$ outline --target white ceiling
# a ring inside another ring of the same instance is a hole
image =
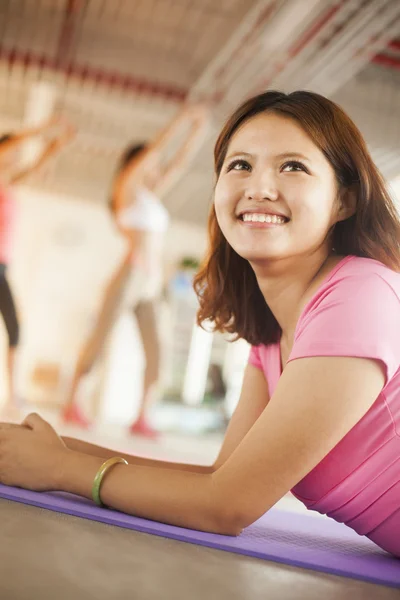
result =
[[[205,223],[212,191],[212,145],[223,120],[244,97],[268,88],[290,90],[304,88],[314,90],[330,96],[347,110],[362,130],[378,163],[386,177],[391,178],[400,173],[400,1],[393,0],[196,0],[0,0],[0,127],[5,131],[22,126],[32,84],[38,81],[47,82],[56,90],[58,109],[78,127],[77,139],[58,157],[49,173],[31,183],[35,186],[100,202],[107,198],[111,178],[119,153],[128,142],[151,139],[180,108],[185,99],[210,99],[215,105],[212,132],[191,168],[165,200],[173,216],[192,222]]]

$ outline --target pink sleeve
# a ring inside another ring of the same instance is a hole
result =
[[[259,348],[261,347],[257,346],[252,346],[250,352],[248,362],[248,364],[254,365],[253,366],[262,370],[263,369],[260,357]]]
[[[393,376],[400,366],[400,301],[398,296],[388,283],[377,274],[368,274],[368,276],[355,276],[342,279],[332,284],[331,288],[315,298],[313,303],[302,316],[297,328],[295,339],[289,360],[306,357],[319,356],[346,356],[376,359],[385,364],[387,381]]]

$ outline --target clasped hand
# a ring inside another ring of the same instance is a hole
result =
[[[51,426],[36,413],[32,413],[19,425],[7,423],[0,423],[0,483],[10,486],[14,486],[37,491],[49,491],[57,489],[58,476],[62,470],[63,460],[69,451],[62,440]]]

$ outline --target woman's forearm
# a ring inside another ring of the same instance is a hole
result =
[[[164,167],[163,172],[157,187],[157,192],[161,195],[165,195],[178,180],[185,170],[189,165],[205,139],[208,126],[208,117],[206,111],[204,114],[199,116],[193,120],[189,129],[185,140],[181,147],[171,159]]]
[[[13,138],[19,143],[28,139],[42,135],[46,130],[48,130],[51,125],[50,121],[45,121],[38,125],[27,128],[19,131],[14,134]]]
[[[151,146],[152,150],[158,151],[164,147],[176,134],[182,124],[186,123],[190,118],[189,116],[191,107],[192,106],[188,105],[178,111],[174,117],[160,132],[153,142]]]
[[[81,453],[99,457],[108,458],[118,455],[126,458],[126,455],[113,451],[110,449],[86,442],[82,440],[74,438],[62,436],[62,439],[68,449]]]
[[[44,134],[48,135],[52,138],[62,138],[66,137],[69,138],[74,135],[74,131],[69,122],[62,119],[58,116],[53,115],[52,117],[38,124],[19,131],[13,136],[20,141],[24,141],[30,138],[40,136]]]
[[[31,138],[36,138],[44,134],[53,127],[54,127],[57,120],[53,118],[48,121],[46,121],[35,127],[28,128],[11,134],[9,139],[1,145],[0,151],[2,154],[10,151],[24,143]],[[51,140],[58,139],[58,144],[63,145],[69,141],[74,135],[73,129],[69,127],[63,134],[54,132],[51,136]]]
[[[17,173],[13,176],[11,180],[13,184],[19,183],[28,177],[33,173],[37,171],[47,162],[49,158],[55,154],[59,147],[58,142],[52,141],[47,143],[45,147],[41,152],[39,156],[34,163],[28,166]]]
[[[122,453],[73,438],[63,437],[63,441],[69,449],[80,453],[102,458],[107,459],[116,456],[120,456],[126,459],[130,464],[145,467],[153,467],[172,470],[178,470],[203,474],[209,474],[215,471],[213,466],[206,466],[171,462],[153,459],[148,459]]]
[[[101,500],[106,506],[135,516],[189,528],[233,535],[237,533],[225,517],[226,507],[219,496],[212,474],[203,474],[146,467],[142,466],[117,464],[105,475],[101,487]],[[93,482],[96,474],[102,463],[102,458],[66,450],[62,457],[62,467],[54,474],[53,489],[72,493],[91,499]]]

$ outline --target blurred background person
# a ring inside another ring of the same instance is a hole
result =
[[[14,242],[14,232],[16,217],[16,205],[12,187],[26,180],[32,173],[36,172],[73,137],[74,131],[70,124],[57,118],[53,118],[38,127],[26,129],[13,133],[3,134],[0,138],[0,311],[7,331],[8,339],[7,364],[8,384],[8,392],[5,405],[2,412],[7,415],[17,412],[21,404],[16,394],[15,383],[16,352],[20,336],[20,323],[14,298],[7,275],[7,269],[12,259],[12,250]],[[44,146],[39,155],[33,163],[27,166],[21,166],[21,150],[24,144],[34,138],[44,138]]]
[[[76,393],[80,380],[90,369],[96,360],[113,325],[123,296],[123,303],[129,305],[136,319],[144,353],[145,361],[143,384],[138,414],[129,429],[130,433],[156,438],[158,433],[149,422],[148,410],[159,392],[160,369],[162,352],[159,327],[160,300],[164,279],[163,267],[164,237],[169,225],[169,215],[160,198],[170,189],[185,170],[203,142],[209,118],[209,112],[205,105],[187,105],[153,143],[134,144],[126,149],[122,156],[113,181],[109,206],[117,228],[127,241],[127,251],[106,288],[98,320],[91,336],[80,354],[72,381],[70,394],[63,412],[63,420],[86,427],[89,423],[76,402]],[[165,164],[164,155],[184,127],[187,133],[184,141]]]

